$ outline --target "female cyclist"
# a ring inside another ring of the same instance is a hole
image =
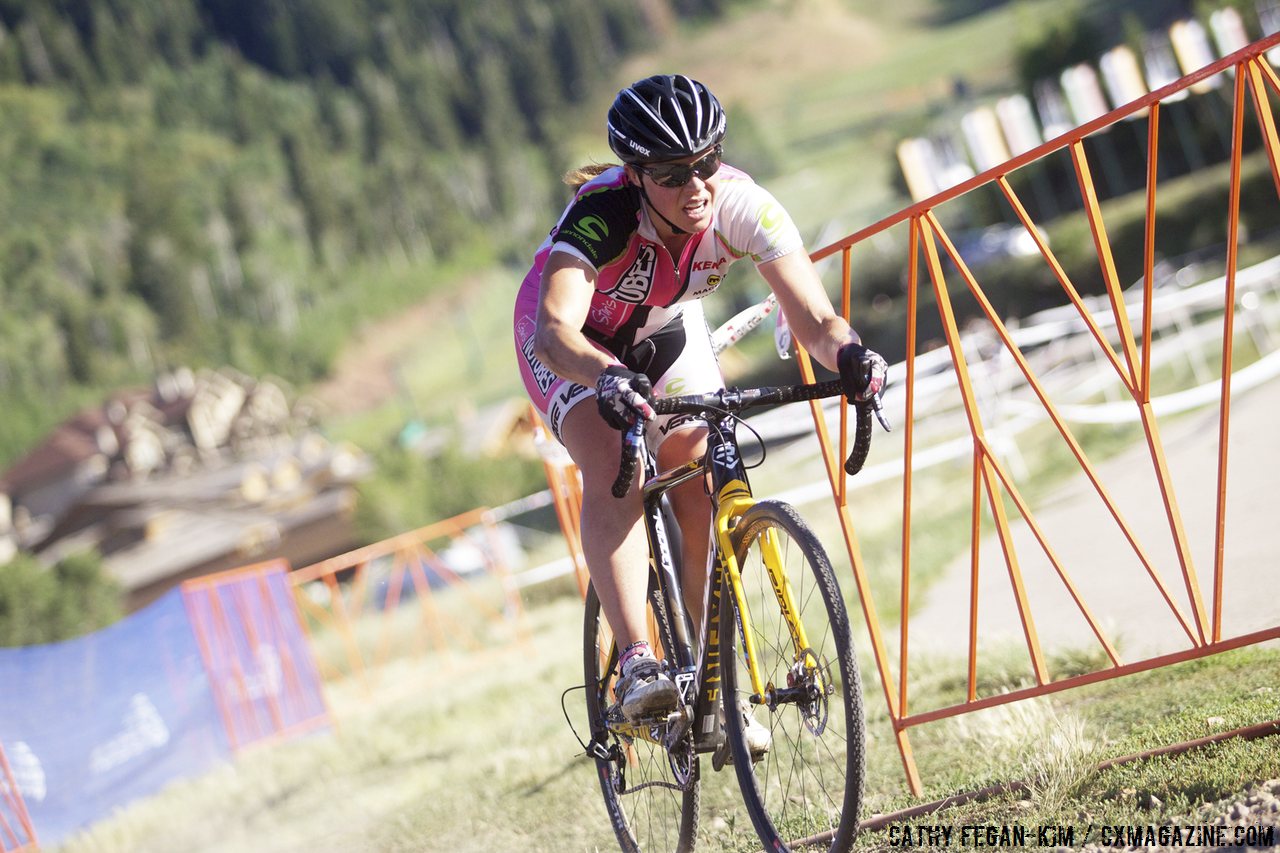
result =
[[[647,420],[650,440],[664,469],[701,456],[706,430],[677,417],[656,418],[647,401],[654,395],[710,392],[724,386],[699,301],[718,288],[730,263],[749,257],[772,289],[797,340],[826,368],[838,371],[849,399],[863,401],[882,392],[886,365],[835,312],[791,218],[768,192],[721,159],[727,119],[717,99],[703,84],[679,74],[646,77],[619,92],[607,115],[608,142],[622,165],[587,167],[565,176],[577,192],[540,248],[517,296],[514,319],[515,342],[526,390],[581,472],[583,484],[582,543],[593,584],[622,654],[618,697],[622,712],[631,721],[675,708],[676,686],[661,673],[649,646],[645,615],[648,564],[638,489],[619,501],[609,492],[618,467],[618,433],[639,417]],[[696,626],[704,610],[711,503],[696,480],[676,489],[671,500],[682,531],[682,580],[689,612]]]

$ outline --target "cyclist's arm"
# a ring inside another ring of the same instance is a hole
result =
[[[860,343],[860,337],[834,309],[807,251],[799,249],[758,265],[758,269],[776,296],[785,317],[799,343],[826,368],[838,372],[836,351],[843,345],[850,342]]]
[[[594,293],[597,270],[575,254],[556,251],[547,258],[542,274],[534,351],[539,360],[558,376],[593,388],[602,370],[617,362],[592,344],[582,333]]]

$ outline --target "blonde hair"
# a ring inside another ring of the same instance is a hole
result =
[[[607,164],[591,163],[568,171],[563,175],[562,180],[566,185],[576,188],[581,186],[619,164]]]

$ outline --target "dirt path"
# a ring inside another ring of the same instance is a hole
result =
[[[440,295],[424,300],[392,316],[367,325],[349,340],[336,360],[330,377],[316,384],[310,392],[332,416],[348,416],[373,410],[390,400],[399,392],[396,379],[397,366],[404,356],[450,313],[458,298],[452,295]]]

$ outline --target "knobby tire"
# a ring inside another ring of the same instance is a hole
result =
[[[665,748],[648,740],[605,733],[605,712],[614,701],[613,686],[617,679],[617,651],[593,587],[589,586],[585,601],[584,662],[588,717],[592,735],[616,750],[621,760],[596,758],[597,771],[607,812],[622,850],[626,853],[684,852],[693,850],[697,837],[700,803],[700,768],[695,759],[690,783],[686,790],[672,790],[675,780]],[[671,632],[664,605],[656,588],[651,588],[649,595],[650,622],[661,649],[671,648]],[[612,672],[601,672],[611,659],[613,663]]]
[[[854,844],[864,789],[865,727],[861,685],[846,608],[828,558],[814,533],[790,505],[772,501],[761,501],[745,512],[733,535],[760,672],[765,684],[785,688],[798,656],[762,562],[761,541],[766,530],[776,535],[785,568],[814,659],[820,662],[816,680],[835,689],[820,699],[779,703],[775,709],[750,704],[752,687],[742,654],[741,623],[735,606],[723,607],[720,636],[726,730],[743,799],[765,850],[816,849],[845,852]],[[770,751],[753,766],[747,751],[744,720],[735,710],[739,699],[745,700],[758,722],[772,731]],[[728,603],[733,601],[727,578],[723,593]]]

